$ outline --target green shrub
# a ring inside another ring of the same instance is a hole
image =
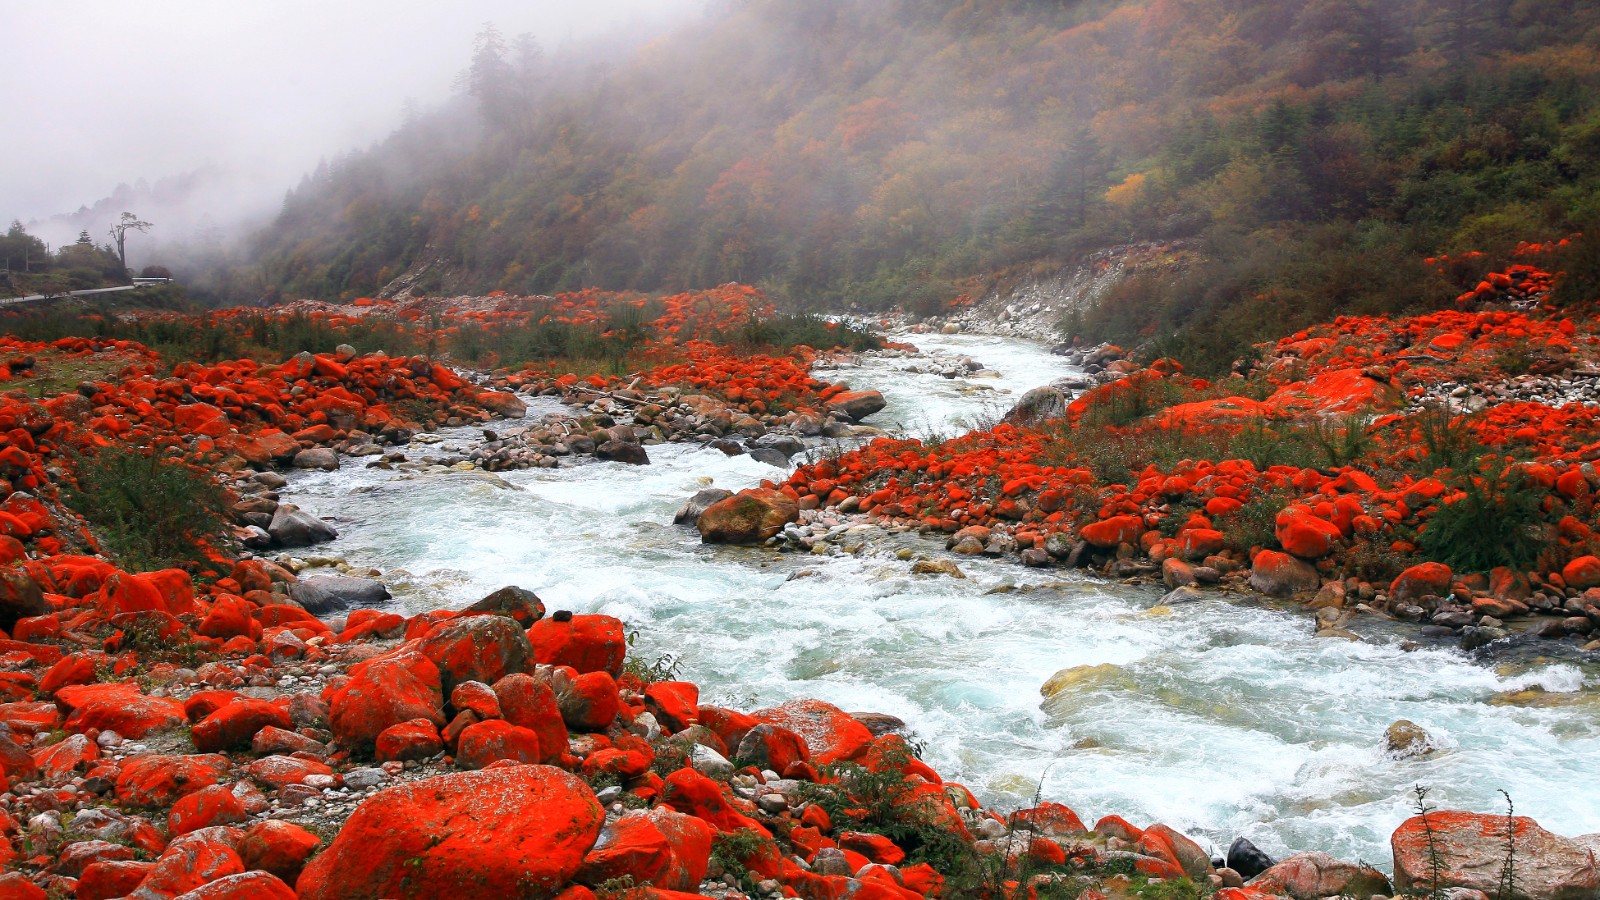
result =
[[[1455,486],[1465,493],[1460,499],[1436,507],[1420,535],[1420,547],[1431,558],[1447,564],[1457,571],[1486,571],[1502,565],[1523,571],[1533,564],[1546,544],[1540,494],[1520,470],[1509,467],[1493,480],[1469,477],[1457,480]]]
[[[128,569],[147,571],[179,566],[205,564],[198,542],[216,540],[225,532],[224,501],[220,487],[201,471],[179,460],[122,444],[114,444],[71,459],[76,482],[67,487],[66,498],[72,509],[84,517],[104,549]]]

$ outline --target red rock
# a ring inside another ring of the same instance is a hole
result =
[[[1338,860],[1325,852],[1297,853],[1271,867],[1250,881],[1250,887],[1268,894],[1296,897],[1370,897],[1376,895],[1390,896],[1393,892],[1389,879],[1372,867]]]
[[[569,666],[581,674],[596,671],[606,671],[614,678],[620,676],[624,664],[627,646],[622,621],[609,616],[593,615],[573,615],[567,622],[548,617],[535,623],[527,632],[537,663],[548,665]]]
[[[1158,823],[1145,829],[1136,845],[1136,851],[1168,859],[1182,869],[1184,874],[1197,880],[1204,881],[1214,872],[1208,852],[1182,833]],[[1151,852],[1159,849],[1163,852]]]
[[[464,729],[458,738],[456,758],[457,765],[465,769],[481,769],[498,760],[511,760],[521,763],[537,763],[541,757],[538,736],[534,731],[497,719],[473,724]]]
[[[1399,893],[1431,889],[1433,881],[1429,844],[1436,850],[1440,864],[1439,889],[1458,887],[1481,891],[1494,897],[1498,891],[1507,840],[1507,824],[1505,815],[1449,811],[1430,812],[1425,823],[1422,816],[1414,816],[1402,824],[1391,836],[1394,867],[1394,887]],[[1593,851],[1577,842],[1545,830],[1529,817],[1514,818],[1516,897],[1520,900],[1588,900],[1600,894],[1600,866]]]
[[[116,795],[121,804],[131,807],[169,807],[180,797],[217,783],[232,768],[226,758],[215,754],[184,756],[139,755],[124,761],[116,786]]]
[[[168,817],[168,832],[175,836],[217,825],[226,825],[243,821],[247,816],[243,804],[226,785],[217,784],[186,794],[173,805]]]
[[[514,884],[518,897],[536,900],[554,897],[572,878],[601,831],[605,815],[587,785],[577,777],[551,767],[529,765],[443,775],[385,790],[362,802],[327,850],[312,860],[295,884],[301,900],[417,900],[446,897],[456,900],[500,900]]]
[[[67,778],[79,771],[87,771],[100,757],[99,747],[82,734],[69,736],[56,744],[33,751],[33,758],[44,778],[54,781]]]
[[[840,413],[857,422],[885,408],[887,404],[881,393],[875,390],[847,391],[836,394],[825,402],[828,410]]]
[[[0,898],[7,900],[49,900],[49,895],[20,872],[0,873]]]
[[[473,681],[465,681],[457,684],[450,693],[449,706],[457,711],[470,709],[481,719],[501,719],[502,713],[498,698],[493,689],[481,682]]]
[[[291,724],[287,709],[273,702],[247,698],[241,698],[222,706],[193,726],[191,737],[196,748],[202,752],[217,752],[227,750],[239,750],[249,747],[255,734],[266,727],[289,729]]]
[[[1303,506],[1289,506],[1279,512],[1276,518],[1275,534],[1278,541],[1286,552],[1301,559],[1315,560],[1332,554],[1343,537],[1337,526],[1332,522],[1315,515]]]
[[[504,719],[514,725],[530,729],[538,735],[541,751],[544,757],[541,761],[546,764],[555,764],[568,749],[568,734],[556,695],[548,682],[525,674],[514,674],[495,682],[493,686]]]
[[[1144,521],[1140,517],[1123,515],[1091,523],[1079,530],[1080,537],[1091,545],[1101,549],[1114,549],[1122,543],[1137,545],[1144,530]]]
[[[115,572],[106,579],[100,591],[99,607],[108,618],[119,614],[148,611],[170,614],[159,585],[148,579],[122,572]]]
[[[664,809],[650,812],[630,811],[603,830],[574,877],[579,883],[596,887],[614,879],[631,878],[633,883],[671,890],[691,890],[698,886],[698,880],[688,881],[691,870],[678,859],[672,842],[657,824],[657,819],[665,815],[691,824],[697,840],[702,840],[708,857],[713,835],[711,827],[698,819]],[[705,875],[702,863],[699,876]]]
[[[1252,566],[1253,570],[1249,583],[1251,588],[1263,593],[1281,596],[1317,590],[1320,585],[1320,577],[1315,568],[1305,561],[1285,553],[1267,550],[1256,554]]]
[[[131,861],[100,861],[89,864],[84,870],[78,881],[76,895],[79,900],[111,900],[129,895],[148,875],[155,866],[153,862]]]
[[[759,710],[753,714],[757,720],[785,727],[800,735],[805,741],[814,762],[819,765],[854,760],[864,754],[873,741],[873,735],[864,725],[838,708],[821,701],[807,699],[794,701],[772,709]]]
[[[621,709],[617,686],[611,675],[600,670],[579,675],[556,693],[563,721],[569,730],[581,732],[597,732],[606,730],[616,718]]]
[[[444,750],[438,726],[428,719],[415,719],[391,726],[379,734],[375,741],[375,758],[381,762],[393,761],[426,760]]]
[[[698,723],[711,729],[729,750],[737,748],[746,733],[760,722],[750,715],[720,707],[703,705],[698,708]]]
[[[172,898],[221,878],[244,873],[244,867],[237,853],[228,843],[216,838],[210,830],[178,838],[164,851],[149,874],[132,895],[131,900],[152,900],[156,898]]]
[[[91,728],[114,731],[123,736],[137,739],[154,732],[174,729],[188,723],[182,704],[175,700],[146,696],[135,683],[114,683],[73,685],[60,688],[56,693],[57,704],[70,712],[65,723],[68,730],[82,732]]]
[[[1187,559],[1197,561],[1220,552],[1225,547],[1225,539],[1222,532],[1211,529],[1195,528],[1183,530],[1179,539],[1179,548]]]
[[[285,821],[269,819],[248,827],[237,851],[247,869],[266,871],[291,884],[297,879],[306,862],[321,841],[319,837],[299,826]]]
[[[197,634],[224,639],[242,636],[254,640],[259,640],[264,626],[251,615],[256,607],[242,598],[224,594],[213,605],[196,630]]]
[[[810,760],[810,751],[804,739],[791,729],[763,722],[748,730],[735,749],[733,758],[740,766],[749,765],[761,770],[770,770],[782,774],[791,764]]]
[[[1562,577],[1568,586],[1580,590],[1585,590],[1595,587],[1600,587],[1600,559],[1595,556],[1589,555],[1576,558],[1563,567]]]
[[[750,489],[711,504],[695,522],[704,543],[723,544],[756,544],[777,535],[787,524],[798,521],[799,511],[797,502],[779,491],[764,489]]]
[[[324,694],[329,704],[330,727],[343,745],[353,748],[366,748],[371,746],[379,734],[390,726],[415,719],[425,719],[440,727],[445,724],[439,670],[429,658],[410,650],[356,664],[349,671],[349,678],[344,684]]]
[[[1012,821],[1019,825],[1027,825],[1035,832],[1054,837],[1064,837],[1080,835],[1086,833],[1088,829],[1074,811],[1065,805],[1046,801],[1036,808],[1020,810],[1012,815]]]
[[[895,865],[904,860],[906,855],[904,851],[890,839],[880,834],[846,831],[840,833],[837,840],[841,848],[861,854],[873,862],[888,865]]]
[[[666,776],[661,797],[663,803],[680,813],[701,819],[720,832],[730,833],[749,828],[764,835],[768,832],[756,820],[743,814],[731,803],[722,786],[696,771],[688,768],[678,770]]]
[[[644,691],[646,707],[668,733],[675,733],[697,723],[699,690],[693,683],[672,681],[652,683]]]
[[[253,871],[222,877],[181,895],[174,900],[296,900],[296,893],[276,875],[262,871]]]
[[[302,784],[309,775],[332,775],[332,769],[321,762],[283,755],[273,755],[254,761],[245,769],[254,780],[278,790],[288,785]]]
[[[482,615],[456,619],[440,624],[416,645],[416,650],[436,663],[446,691],[461,682],[474,681],[490,684],[510,674],[525,673],[531,666],[534,656],[528,637],[513,619],[504,616]]]
[[[1393,602],[1413,602],[1427,595],[1446,596],[1450,594],[1453,575],[1452,570],[1443,564],[1435,562],[1426,562],[1406,569],[1391,583],[1390,594]]]

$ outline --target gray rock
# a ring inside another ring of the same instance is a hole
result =
[[[18,569],[0,573],[0,628],[9,632],[19,619],[44,615],[51,609],[43,597],[42,590],[32,577]]]
[[[744,447],[735,440],[724,438],[719,438],[709,442],[706,446],[711,449],[717,450],[730,457],[735,456],[742,455],[747,452]]]
[[[345,608],[339,601],[325,591],[302,580],[288,585],[289,597],[302,608],[313,615],[321,617],[333,614]]]
[[[694,769],[716,780],[725,780],[733,775],[736,770],[732,763],[712,748],[696,743],[690,749],[690,759]]]
[[[340,610],[358,606],[365,607],[379,606],[391,599],[391,594],[383,583],[375,579],[341,575],[313,575],[300,579],[298,585],[308,585],[321,591],[330,597]],[[307,607],[308,611],[316,612]]]
[[[266,529],[276,544],[283,547],[301,547],[334,540],[338,535],[337,531],[319,519],[302,511],[293,504],[285,503],[279,505]]]
[[[377,786],[385,782],[390,778],[382,768],[364,767],[350,770],[344,774],[343,779],[345,787],[364,789]]]
[[[756,447],[749,454],[752,459],[778,468],[787,469],[792,467],[788,457],[776,449],[769,447]]]
[[[705,510],[715,503],[732,496],[732,492],[724,489],[716,488],[706,488],[698,492],[690,498],[674,517],[674,524],[694,524]]]
[[[546,608],[539,597],[531,591],[515,586],[508,586],[495,591],[464,609],[462,613],[480,613],[506,616],[515,620],[526,629],[545,615]]]
[[[294,468],[305,469],[320,469],[328,471],[338,470],[339,466],[338,454],[331,448],[315,447],[299,451],[294,457],[291,464]]]
[[[1066,396],[1059,390],[1047,386],[1030,389],[1005,416],[1005,421],[1016,424],[1028,425],[1065,416],[1067,407]]]
[[[752,443],[756,447],[768,447],[790,457],[805,450],[804,442],[791,435],[777,434],[768,434],[757,439]]]
[[[1226,858],[1226,867],[1232,869],[1245,879],[1251,879],[1274,866],[1277,862],[1246,838],[1238,837],[1229,847]]]
[[[1205,598],[1205,593],[1196,587],[1185,585],[1176,588],[1162,597],[1160,604],[1168,606],[1178,604],[1197,602]]]
[[[621,462],[633,465],[650,465],[649,455],[641,444],[612,440],[608,440],[598,446],[595,451],[595,455],[600,459]]]

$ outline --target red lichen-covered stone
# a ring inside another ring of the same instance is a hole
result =
[[[606,671],[595,671],[579,675],[557,693],[557,699],[562,718],[568,730],[580,732],[600,732],[606,730],[617,717],[621,709],[616,682]]]
[[[43,777],[50,780],[64,779],[79,771],[87,770],[100,758],[99,747],[82,734],[69,736],[56,744],[33,751],[33,759]]]
[[[557,697],[547,681],[524,674],[513,674],[494,682],[493,688],[499,703],[502,717],[511,724],[530,729],[538,735],[544,764],[556,763],[568,749],[568,734]]]
[[[1200,528],[1184,529],[1179,538],[1179,548],[1186,558],[1192,560],[1200,560],[1220,552],[1225,547],[1225,539],[1223,533],[1214,529]]]
[[[603,670],[615,678],[621,674],[626,654],[627,644],[622,622],[616,618],[600,615],[573,615],[565,620],[549,616],[536,622],[527,632],[535,660],[540,664],[572,667],[578,674]]]
[[[813,761],[820,765],[854,760],[864,754],[873,741],[873,735],[863,724],[838,708],[819,700],[796,700],[776,708],[759,710],[753,714],[757,720],[785,727],[801,736],[809,749]]]
[[[375,758],[381,762],[394,761],[426,760],[441,752],[444,747],[438,725],[427,719],[415,719],[391,726],[379,734],[375,741]]]
[[[1282,552],[1266,550],[1255,555],[1252,566],[1253,570],[1249,583],[1251,588],[1263,593],[1282,596],[1316,590],[1320,585],[1320,577],[1315,568],[1303,560]]]
[[[214,829],[183,836],[173,841],[162,854],[149,874],[132,896],[138,899],[175,897],[222,878],[243,873],[244,867],[231,842],[216,833],[227,829]]]
[[[647,884],[666,891],[694,891],[705,876],[715,832],[705,821],[665,808],[647,811],[631,811],[603,830],[593,849],[588,853],[574,878],[581,884],[595,886],[628,876],[636,884]]]
[[[168,829],[170,834],[176,836],[217,825],[226,825],[243,821],[247,816],[244,805],[227,785],[217,784],[195,791],[184,796],[173,805],[168,817]]]
[[[1444,564],[1435,562],[1425,562],[1405,569],[1392,583],[1390,589],[1391,599],[1396,602],[1413,602],[1427,595],[1445,596],[1450,593],[1453,576],[1452,570]]]
[[[735,749],[733,758],[739,764],[782,773],[792,764],[810,760],[810,752],[805,740],[791,729],[778,725],[762,722],[747,731]]]
[[[521,763],[538,763],[541,757],[538,735],[531,730],[512,725],[504,720],[496,719],[475,723],[465,728],[458,737],[456,759],[457,765],[464,769],[482,769],[497,761],[510,760]]]
[[[837,840],[840,848],[860,854],[875,863],[894,865],[904,860],[906,853],[889,838],[878,834],[849,831],[840,832]]]
[[[1062,804],[1051,802],[1046,802],[1037,807],[1018,811],[1012,815],[1012,821],[1019,825],[1028,825],[1032,831],[1052,837],[1063,837],[1084,834],[1089,830],[1072,809]]]
[[[263,700],[240,698],[220,707],[193,726],[191,737],[196,748],[202,752],[217,752],[227,750],[239,750],[249,747],[256,733],[267,727],[287,729],[291,726],[289,714],[284,705]]]
[[[196,629],[197,634],[226,640],[235,637],[245,637],[255,641],[260,639],[264,626],[253,617],[255,606],[243,598],[225,594],[216,600],[209,611]]]
[[[1585,590],[1595,587],[1600,587],[1600,557],[1586,555],[1573,560],[1562,568],[1562,578],[1569,587],[1580,590]]]
[[[293,823],[269,819],[256,824],[247,829],[237,851],[247,869],[266,871],[291,884],[297,879],[305,864],[321,841],[318,836]]]
[[[660,801],[678,812],[700,819],[721,833],[733,833],[746,828],[764,835],[768,833],[756,820],[743,814],[732,804],[723,786],[692,769],[684,768],[671,773],[664,780]]]
[[[252,871],[223,877],[181,895],[173,900],[296,900],[295,892],[277,876],[263,871]]]
[[[507,675],[526,672],[533,662],[534,654],[527,635],[514,620],[505,616],[485,615],[460,618],[440,624],[416,645],[416,649],[438,666],[443,685],[447,690],[460,682],[473,681],[491,684]]]
[[[225,757],[215,754],[184,756],[136,756],[124,761],[116,786],[116,797],[124,806],[169,808],[179,797],[215,784],[230,771],[231,766]]]
[[[671,681],[651,683],[644,691],[646,707],[668,733],[676,733],[698,722],[698,702],[699,692],[697,686],[688,682]]]
[[[70,712],[65,723],[68,730],[80,732],[93,728],[103,731],[110,730],[126,737],[139,738],[151,733],[180,727],[188,722],[182,704],[176,700],[146,696],[134,682],[122,683],[90,684],[66,686],[56,692],[57,704]]]
[[[1494,895],[1500,887],[1508,840],[1506,816],[1458,811],[1437,811],[1408,819],[1392,834],[1395,890],[1402,893],[1433,888],[1433,861],[1435,854],[1440,867],[1437,885],[1440,889],[1465,888]],[[1600,895],[1600,864],[1591,850],[1576,841],[1544,830],[1532,818],[1514,817],[1511,838],[1516,847],[1515,897],[1545,900],[1582,900]]]
[[[407,650],[389,656],[376,658],[353,666],[345,683],[324,693],[328,703],[331,729],[343,745],[353,748],[370,748],[377,736],[390,726],[415,719],[425,719],[439,726],[444,725],[443,699],[438,668],[429,658],[413,651]]]
[[[1314,560],[1333,554],[1342,537],[1337,526],[1332,522],[1317,516],[1303,506],[1289,506],[1278,513],[1275,522],[1275,536],[1285,551],[1298,558]]]
[[[1101,549],[1114,549],[1122,543],[1137,545],[1144,530],[1144,520],[1138,516],[1122,515],[1091,523],[1080,529],[1080,537],[1092,546]]]
[[[64,686],[89,684],[97,681],[99,667],[110,665],[110,658],[107,654],[97,651],[83,651],[66,655],[60,660],[52,665],[39,680],[38,692],[44,696],[52,696]]]
[[[126,860],[103,860],[91,863],[85,867],[78,881],[75,895],[81,900],[112,900],[130,895],[145,879],[155,867],[155,862]]]
[[[317,761],[282,755],[272,755],[254,761],[246,767],[246,772],[255,780],[276,789],[280,789],[288,785],[303,783],[309,775],[332,775],[332,769],[325,764]]]
[[[498,697],[489,685],[475,681],[463,681],[454,686],[450,694],[449,705],[454,710],[471,710],[482,720],[503,718]]]
[[[743,491],[714,503],[702,512],[695,523],[704,543],[737,544],[755,544],[777,535],[788,524],[799,520],[798,502],[779,491],[759,488]]]
[[[518,897],[537,900],[554,897],[570,881],[601,831],[605,815],[585,782],[554,767],[528,765],[443,775],[382,791],[360,804],[328,849],[311,861],[295,884],[300,900],[416,900],[446,896],[455,900],[498,900],[514,889]]]

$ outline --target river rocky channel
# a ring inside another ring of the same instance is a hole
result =
[[[703,546],[695,529],[671,523],[686,498],[708,485],[737,491],[782,473],[767,463],[687,443],[651,446],[649,467],[593,461],[491,475],[442,464],[469,451],[483,432],[457,428],[406,448],[408,460],[442,463],[381,470],[347,458],[336,472],[295,472],[283,496],[336,524],[340,538],[300,555],[333,558],[383,579],[398,613],[462,606],[508,583],[535,590],[550,609],[614,615],[638,631],[637,656],[674,655],[680,676],[700,684],[705,701],[750,709],[804,696],[902,718],[934,768],[1001,808],[1028,804],[1035,794],[1073,806],[1087,821],[1111,811],[1133,820],[1165,822],[1220,850],[1241,834],[1277,858],[1305,848],[1384,865],[1392,830],[1410,814],[1412,785],[1423,784],[1439,807],[1494,811],[1507,790],[1521,813],[1560,834],[1600,832],[1600,810],[1590,791],[1600,772],[1600,672],[1590,663],[1511,652],[1470,655],[1450,646],[1414,642],[1406,626],[1367,619],[1356,626],[1363,641],[1319,638],[1306,611],[1232,593],[1164,607],[1161,586],[1109,583],[1076,571],[1025,569],[1010,561],[962,557],[963,577],[911,574],[913,558],[945,558],[942,538],[844,526],[812,553]],[[1001,414],[1027,389],[1079,373],[1044,347],[1015,339],[962,335],[916,335],[922,355],[870,354],[821,375],[882,392],[889,405],[867,424],[916,436],[949,437]],[[1436,751],[1400,758],[1386,749],[1385,729],[1402,718],[1423,728]],[[528,419],[560,412],[559,403],[531,403]]]

